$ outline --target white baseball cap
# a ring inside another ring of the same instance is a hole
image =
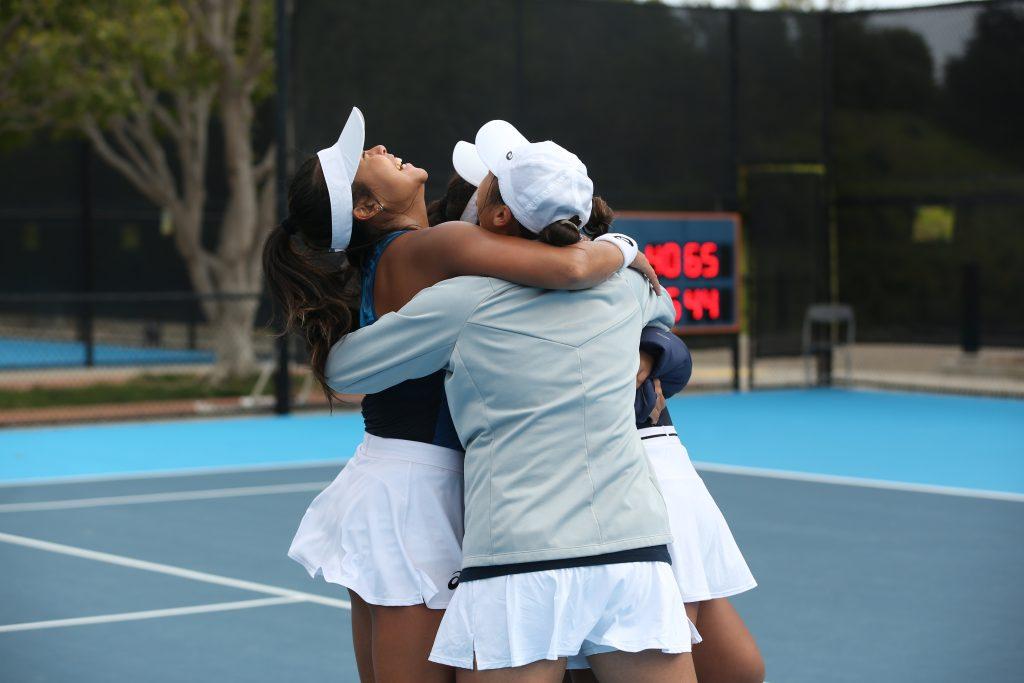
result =
[[[493,120],[483,125],[477,133],[475,146],[461,140],[453,151],[453,163],[457,172],[467,181],[478,186],[490,171],[497,179],[502,197],[519,223],[536,234],[555,221],[578,216],[582,225],[589,220],[592,207],[593,184],[588,176],[586,167],[578,157],[550,140],[532,144],[507,121]]]
[[[329,194],[331,209],[331,251],[342,251],[347,247],[351,239],[352,229],[352,186],[363,151],[365,136],[365,123],[362,112],[354,106],[337,141],[330,147],[317,152]]]
[[[453,167],[458,175],[471,184],[478,188],[489,172],[478,154],[474,144],[464,141],[458,141],[455,146],[452,155]]]

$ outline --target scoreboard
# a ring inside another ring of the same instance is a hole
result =
[[[616,214],[613,230],[627,234],[637,240],[675,304],[677,330],[687,333],[734,333],[739,331],[739,304],[740,294],[739,261],[740,225],[738,213],[681,213],[623,212]]]

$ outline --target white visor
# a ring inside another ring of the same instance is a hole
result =
[[[464,141],[458,141],[455,146],[452,155],[453,166],[457,174],[472,185],[478,187],[482,182],[489,172],[480,157],[474,144]]]
[[[338,139],[333,146],[321,150],[317,153],[328,189],[331,208],[331,251],[340,251],[345,250],[351,241],[353,215],[352,186],[364,148],[365,134],[365,123],[363,115],[357,107],[353,108]]]
[[[460,217],[460,221],[477,224],[479,219],[478,206],[478,192],[474,192],[470,198],[465,208]]]

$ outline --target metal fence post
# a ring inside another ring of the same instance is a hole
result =
[[[92,168],[92,151],[89,142],[83,141],[81,148],[81,195],[80,199],[81,237],[81,287],[84,294],[90,294],[94,291],[95,285],[94,245],[95,229],[93,217]],[[80,334],[85,353],[84,364],[88,367],[95,366],[95,341],[94,326],[95,304],[90,297],[85,296],[80,307]]]
[[[275,116],[276,160],[276,195],[278,220],[283,220],[287,214],[286,186],[288,171],[288,120],[287,113],[289,88],[290,50],[290,0],[276,0],[276,83]],[[289,363],[289,336],[283,331],[277,342],[277,365],[275,381],[275,413],[281,415],[288,414],[291,410],[291,395]]]
[[[756,340],[752,328],[748,334],[747,365],[748,365],[747,374],[747,387],[749,391],[753,391],[756,387],[755,382],[755,364]]]
[[[833,350],[830,344],[826,344],[818,351],[817,358],[817,367],[818,373],[817,382],[817,386],[828,387],[832,386],[833,381],[832,365],[833,367]]]
[[[197,299],[188,303],[189,308],[187,328],[187,346],[189,350],[196,350],[198,342],[198,334],[199,314],[200,304]]]
[[[739,392],[741,388],[740,376],[741,372],[740,347],[740,333],[738,332],[731,335],[732,369],[732,385],[733,391]]]
[[[737,9],[727,10],[727,24],[729,48],[729,61],[728,65],[729,77],[729,162],[728,197],[725,209],[739,212],[743,212],[742,200],[740,188],[740,171],[741,157],[739,133],[739,80],[740,76],[739,67],[739,14]]]
[[[977,353],[980,349],[981,343],[980,266],[976,263],[964,263],[963,268],[963,308],[961,346],[964,353]]]

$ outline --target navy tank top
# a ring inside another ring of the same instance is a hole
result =
[[[422,442],[462,451],[462,447],[454,427],[446,398],[444,384],[445,370],[420,378],[406,381],[378,393],[366,395],[362,403],[362,413],[366,432],[374,436]],[[376,245],[363,267],[360,309],[360,327],[372,324],[378,319],[375,309],[374,289],[377,266],[385,250],[396,238],[411,230],[400,230],[389,234]]]

